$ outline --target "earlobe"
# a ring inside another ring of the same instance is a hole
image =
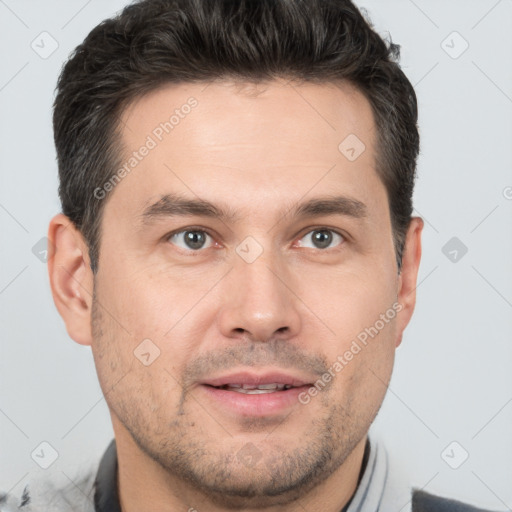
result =
[[[65,323],[67,331],[71,338],[80,344],[91,345],[91,316],[93,285],[93,275],[89,264],[88,249],[83,237],[68,217],[62,214],[58,214],[51,220],[48,231],[49,247],[48,268],[50,284],[54,302]]]
[[[418,217],[412,217],[407,233],[404,247],[401,270],[398,281],[398,292],[397,290],[398,301],[402,308],[397,318],[397,332],[396,347],[398,347],[402,341],[403,333],[411,318],[415,307],[416,297],[417,278],[421,257],[421,235],[424,224],[423,220]]]

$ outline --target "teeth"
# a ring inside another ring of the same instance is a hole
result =
[[[277,390],[254,389],[244,389],[234,388],[233,391],[240,392],[246,394],[262,394],[273,393]]]
[[[258,389],[265,389],[269,390],[282,389],[284,388],[284,385],[278,384],[263,384],[258,386]]]
[[[254,394],[271,393],[276,391],[280,391],[289,389],[293,386],[285,384],[270,383],[268,384],[255,385],[245,384],[228,384],[220,387],[226,390],[235,391],[247,394]]]

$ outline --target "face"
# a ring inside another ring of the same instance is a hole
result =
[[[294,85],[275,80],[256,87],[225,82],[168,86],[135,101],[123,114],[122,132],[126,169],[110,193],[103,214],[99,264],[90,311],[91,343],[99,379],[111,412],[117,441],[130,440],[169,474],[199,488],[220,503],[262,504],[301,495],[337,471],[363,440],[382,403],[394,362],[394,353],[413,308],[412,286],[405,290],[403,279],[416,280],[417,259],[398,274],[386,191],[375,170],[376,131],[370,106],[362,94],[348,85]]]

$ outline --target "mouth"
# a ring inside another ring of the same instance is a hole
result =
[[[280,391],[284,391],[292,388],[296,386],[294,386],[287,384],[269,383],[271,384],[262,384],[258,386],[247,384],[228,384],[221,386],[211,386],[219,389],[241,393],[248,394],[263,394],[274,393]]]
[[[278,371],[261,374],[242,372],[209,379],[200,383],[200,387],[205,393],[207,397],[231,415],[261,417],[285,413],[289,408],[298,404],[298,395],[312,386],[313,378],[304,377],[288,374]]]

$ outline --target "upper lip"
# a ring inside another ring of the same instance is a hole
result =
[[[312,380],[295,375],[293,375],[277,370],[273,371],[267,371],[263,373],[257,373],[245,371],[241,371],[203,380],[199,383],[217,387],[229,384],[241,384],[254,385],[256,386],[264,384],[282,384],[297,387],[311,384]]]

